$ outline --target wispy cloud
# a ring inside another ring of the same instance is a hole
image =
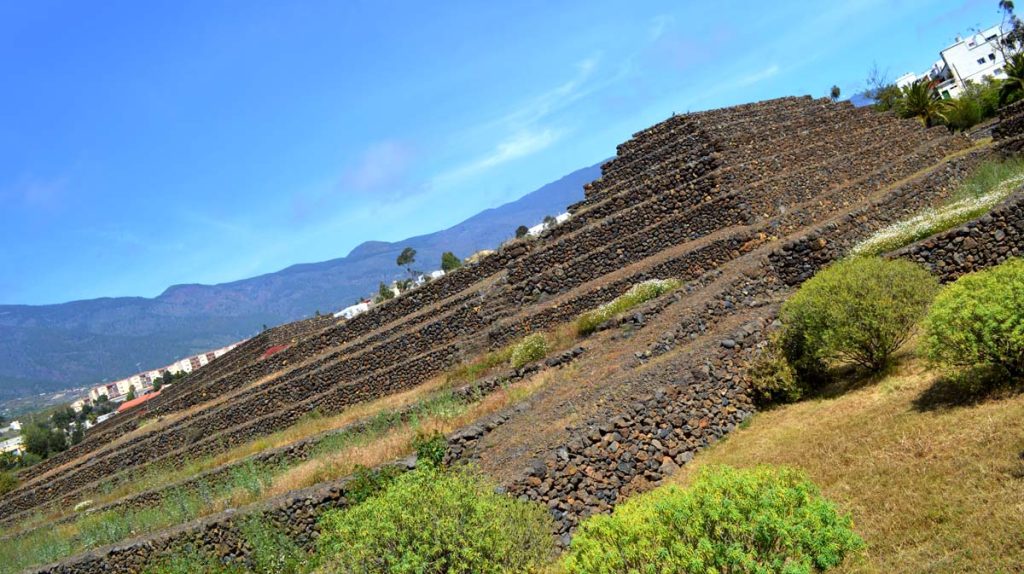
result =
[[[387,140],[370,145],[363,153],[356,164],[346,170],[341,179],[343,190],[370,192],[386,190],[400,182],[404,177],[410,166],[414,156],[411,146],[403,142],[395,140]]]
[[[560,138],[562,134],[557,130],[550,128],[546,128],[539,131],[522,131],[498,143],[489,154],[435,176],[431,182],[434,187],[439,187],[453,184],[484,172],[512,160],[528,156],[548,148]]]
[[[776,76],[780,71],[780,67],[776,64],[772,64],[762,69],[757,71],[740,77],[733,83],[733,87],[745,87],[753,85]]]
[[[25,176],[15,183],[0,190],[0,197],[6,203],[18,205],[24,208],[36,211],[51,211],[64,207],[69,183],[69,177],[43,178],[32,176]]]

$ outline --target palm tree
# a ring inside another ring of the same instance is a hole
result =
[[[940,99],[930,80],[926,79],[921,79],[908,86],[904,86],[902,96],[897,106],[897,112],[904,118],[917,117],[921,119],[926,127],[931,127],[938,117]]]
[[[964,93],[958,98],[940,101],[937,114],[951,131],[963,131],[981,122],[983,118],[983,113],[976,99],[968,93]]]
[[[1000,89],[999,100],[1001,106],[1019,100],[1024,94],[1024,53],[1018,53],[1011,56],[1005,65],[1004,70],[1007,76]]]

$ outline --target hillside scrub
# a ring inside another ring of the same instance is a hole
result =
[[[541,567],[553,554],[552,521],[545,508],[494,492],[494,485],[471,470],[463,469],[446,471],[433,468],[422,468],[399,477],[381,494],[355,506],[325,513],[320,522],[321,530],[318,547],[321,564],[319,572],[355,572],[378,573],[405,572],[436,573],[477,573],[526,572]]]
[[[853,574],[902,572],[959,573],[1017,572],[1024,561],[1024,529],[1020,528],[1024,464],[1024,394],[996,391],[991,400],[955,403],[943,408],[921,408],[945,378],[931,369],[908,348],[892,370],[873,386],[850,385],[855,379],[838,379],[836,387],[845,391],[757,413],[746,427],[735,430],[726,439],[699,453],[669,481],[687,486],[704,467],[724,465],[746,468],[762,464],[796,467],[807,473],[825,496],[853,515],[857,532],[867,543],[867,551],[846,560],[836,571]]]
[[[591,311],[582,314],[576,321],[576,331],[581,337],[595,332],[599,326],[619,314],[676,289],[681,285],[677,279],[655,279],[642,282],[633,286],[625,293],[617,298]]]
[[[618,506],[612,514],[591,517],[581,524],[562,563],[565,571],[571,574],[682,573],[732,572],[795,573],[823,572],[839,565],[847,555],[860,550],[864,545],[860,537],[853,532],[851,516],[838,513],[834,504],[824,498],[804,473],[792,469],[762,466],[749,470],[739,470],[724,466],[705,469],[689,488],[662,487]]]
[[[807,379],[799,376],[797,371],[786,356],[780,334],[775,334],[759,351],[748,366],[746,374],[750,382],[754,400],[760,407],[800,400],[808,390]]]
[[[927,356],[935,363],[951,367],[985,367],[994,368],[1015,379],[1024,378],[1024,260],[1013,259],[996,267],[962,276],[939,293],[928,314],[925,324]]]
[[[875,373],[889,366],[893,354],[913,335],[915,326],[924,316],[939,287],[938,281],[924,269],[910,262],[899,260],[889,261],[874,257],[857,257],[837,262],[823,269],[805,283],[783,305],[781,315],[785,337],[800,340],[806,355],[830,363],[853,363]]]
[[[0,471],[0,496],[4,495],[16,488],[18,484],[17,478],[10,471]]]
[[[961,225],[986,213],[1024,184],[1024,159],[1016,158],[999,161],[994,160],[981,164],[954,192],[949,202],[938,208],[924,210],[910,218],[882,229],[854,247],[850,252],[855,255],[875,255],[890,252],[930,236]]]

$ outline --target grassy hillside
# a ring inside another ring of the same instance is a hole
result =
[[[825,396],[757,414],[748,426],[701,454],[674,477],[674,481],[687,484],[701,466],[719,464],[747,467],[759,464],[789,465],[805,470],[826,495],[854,516],[856,531],[868,542],[868,550],[858,559],[846,562],[842,572],[1017,572],[1024,561],[1024,395],[1003,389],[976,388],[965,393],[929,369],[920,358],[907,354],[891,374],[878,381],[849,381],[829,389]]]

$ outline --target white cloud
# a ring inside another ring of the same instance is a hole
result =
[[[342,184],[344,188],[360,191],[375,191],[388,188],[400,181],[408,169],[413,156],[410,146],[396,140],[386,140],[372,145],[367,148],[355,166],[345,172],[342,178]]]
[[[537,153],[549,147],[561,137],[562,133],[551,128],[546,128],[539,131],[522,131],[498,143],[489,154],[435,176],[431,182],[433,187],[449,185],[479,174],[509,161]]]
[[[780,68],[777,64],[773,64],[763,69],[738,78],[733,84],[733,87],[744,87],[759,83],[775,76],[780,72]]]

